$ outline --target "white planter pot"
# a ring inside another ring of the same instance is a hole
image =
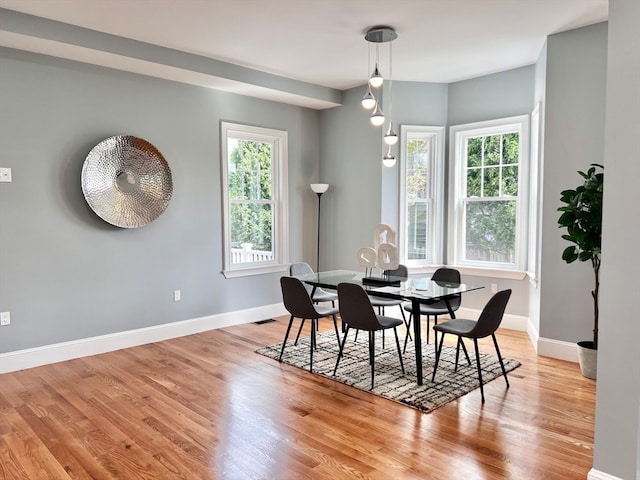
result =
[[[591,379],[596,379],[597,367],[597,350],[593,348],[593,341],[583,341],[578,343],[578,356],[580,368],[583,375],[584,376]]]

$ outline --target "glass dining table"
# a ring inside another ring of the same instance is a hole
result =
[[[314,288],[336,289],[339,283],[345,282],[359,284],[369,293],[377,296],[411,301],[414,314],[413,329],[413,337],[415,348],[417,384],[423,385],[423,367],[420,310],[420,304],[443,300],[449,311],[450,318],[455,318],[455,313],[451,307],[449,300],[463,293],[485,288],[484,286],[433,281],[428,277],[413,277],[406,279],[400,277],[386,276],[382,278],[374,278],[368,277],[362,272],[343,270],[334,270],[330,271],[318,272],[295,276]]]

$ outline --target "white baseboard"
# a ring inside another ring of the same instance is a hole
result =
[[[527,332],[530,340],[537,354],[539,355],[577,363],[578,361],[577,347],[575,343],[567,342],[544,338],[540,338],[537,330],[527,317],[515,315],[505,314],[500,328],[508,329]],[[478,318],[480,310],[460,308],[456,316],[473,319]]]
[[[286,315],[287,312],[282,303],[203,317],[116,333],[10,352],[0,354],[0,374],[102,353],[170,339],[214,329],[256,321],[276,316]]]
[[[505,314],[500,327],[501,328],[519,331],[527,331],[528,317],[521,316],[517,315]],[[456,313],[457,317],[473,319],[477,319],[482,311],[480,310],[461,307]]]
[[[537,346],[536,350],[538,355],[578,363],[578,358],[577,347],[576,343],[562,341],[544,338],[539,338],[537,342]]]
[[[287,311],[281,303],[261,307],[203,317],[99,336],[5,353],[0,354],[0,374],[97,354],[170,339],[214,329],[236,325],[276,316],[287,315]],[[570,361],[577,362],[577,349],[576,344],[549,339],[539,338],[527,317],[505,314],[501,328],[528,332],[533,345],[539,355]],[[459,317],[478,318],[480,310],[461,308],[458,312]]]
[[[616,477],[603,472],[601,472],[592,468],[589,472],[587,478],[587,480],[623,480],[622,478]]]

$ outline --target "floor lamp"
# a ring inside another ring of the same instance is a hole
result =
[[[320,208],[321,198],[322,194],[328,190],[329,186],[328,184],[316,183],[318,184],[310,184],[311,189],[317,194],[318,198],[317,233],[317,256],[316,271],[320,271],[319,259],[320,255]]]

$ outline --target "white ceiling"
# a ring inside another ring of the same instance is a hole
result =
[[[293,79],[342,90],[363,84],[368,74],[367,54],[369,46],[363,35],[370,26],[389,25],[396,29],[399,37],[393,43],[393,78],[399,80],[448,83],[531,64],[537,60],[546,37],[551,34],[607,20],[609,0],[236,0],[0,0],[0,7],[216,59]],[[382,44],[381,55],[383,75],[388,76],[388,44]]]

